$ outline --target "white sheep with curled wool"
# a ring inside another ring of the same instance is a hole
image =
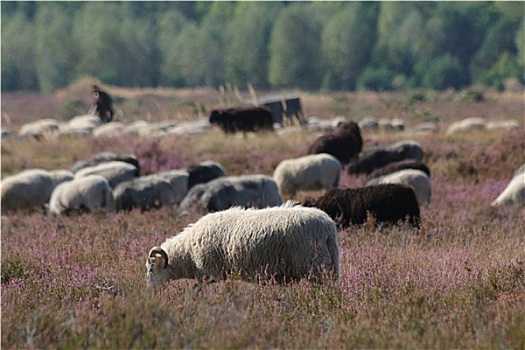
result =
[[[170,280],[186,278],[198,280],[197,291],[204,284],[226,279],[228,275],[233,274],[248,282],[263,282],[271,280],[281,283],[296,281],[305,278],[312,282],[320,282],[325,275],[338,281],[340,266],[339,258],[338,235],[335,222],[324,212],[318,209],[299,206],[292,202],[288,202],[281,206],[259,209],[245,209],[238,207],[206,215],[157,247],[151,248],[146,263],[148,285],[159,286]]]
[[[281,161],[276,168],[273,174],[273,178],[277,184],[282,195],[292,197],[299,191],[320,190],[327,190],[338,186],[342,165],[335,157],[325,153],[320,153]]]

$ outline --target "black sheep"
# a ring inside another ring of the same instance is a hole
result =
[[[363,142],[359,127],[355,122],[349,121],[351,122],[344,122],[339,124],[335,132],[323,135],[316,139],[309,149],[307,154],[315,154],[326,153],[331,155],[338,159],[342,164],[346,164],[355,159],[361,151],[363,146]]]
[[[244,132],[269,131],[273,131],[273,116],[271,111],[269,108],[258,106],[242,106],[238,107],[225,109],[215,109],[210,112],[209,122],[213,125],[217,125],[226,133]]]
[[[317,199],[311,200],[305,200],[302,204],[305,206],[316,207],[324,211],[342,228],[347,228],[352,224],[356,225],[363,224],[367,219],[368,212],[375,218],[376,224],[383,223],[387,223],[394,224],[398,222],[407,220],[413,226],[419,228],[420,222],[420,211],[417,199],[412,188],[401,184],[383,184],[379,185],[359,188],[332,189]]]
[[[375,170],[383,167],[391,163],[409,159],[421,161],[423,157],[423,152],[421,148],[417,143],[409,141],[403,141],[391,145],[387,147],[378,146],[370,149],[360,156],[358,160],[348,166],[348,173],[353,175],[366,174],[370,174]]]
[[[214,179],[225,175],[225,171],[222,165],[218,163],[211,161],[207,161],[184,168],[189,173],[188,183],[188,190],[199,184],[208,182]]]
[[[385,166],[375,170],[368,175],[365,181],[365,184],[370,180],[402,170],[407,169],[413,169],[420,170],[426,173],[430,178],[430,171],[428,167],[424,164],[419,161],[415,160],[409,159],[388,164]]]

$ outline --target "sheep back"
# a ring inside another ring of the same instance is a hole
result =
[[[363,142],[359,127],[356,122],[342,122],[337,127],[335,132],[323,135],[319,137],[313,142],[308,151],[308,154],[317,154],[324,153],[332,155],[343,164],[346,164],[355,159],[362,150]]]
[[[354,175],[363,174],[369,174],[375,170],[383,167],[391,163],[409,159],[415,160],[421,162],[423,157],[423,150],[419,144],[413,141],[401,141],[386,147],[379,146],[371,148],[361,155],[356,162],[349,164],[347,172]]]
[[[296,192],[302,190],[306,191],[311,190],[325,190],[338,186],[342,165],[336,158],[328,154],[319,154],[309,155],[293,159],[287,159],[280,162],[273,173],[273,177],[282,195],[290,196],[294,196]]]
[[[201,281],[205,276],[211,281],[222,280],[232,273],[247,281],[273,280],[284,283],[306,278],[312,281],[319,281],[325,272],[335,279],[339,278],[339,258],[338,235],[334,221],[324,212],[315,208],[308,208],[287,204],[283,206],[263,209],[250,209],[232,208],[228,210],[206,215],[193,224],[187,227],[179,234],[166,240],[160,247],[169,256],[169,264],[153,269],[147,260],[149,282],[158,285],[171,279],[188,278],[196,278]]]
[[[406,169],[374,179],[367,182],[366,186],[382,184],[404,184],[412,187],[414,191],[419,204],[421,206],[429,204],[431,200],[431,192],[432,194],[430,178],[422,171],[414,169]]]
[[[48,201],[56,185],[54,178],[48,171],[40,169],[30,169],[5,178],[1,183],[1,210],[2,214],[17,210],[28,211],[43,208]]]
[[[316,207],[326,212],[340,227],[345,228],[351,225],[363,224],[367,220],[369,212],[374,217],[376,224],[383,223],[395,224],[400,221],[408,220],[408,223],[419,228],[420,220],[420,210],[417,199],[413,190],[411,187],[399,184],[383,184],[368,187],[358,188],[332,189],[322,196],[314,200],[309,200],[305,205]]]
[[[72,212],[81,211],[93,212],[100,209],[104,209],[108,212],[115,212],[115,203],[109,183],[104,177],[97,175],[87,175],[87,176],[75,179],[59,184],[54,190],[49,201],[49,212],[53,214],[68,214]]]
[[[173,169],[175,170],[164,171],[155,174],[165,180],[169,182],[174,192],[174,200],[178,205],[186,195],[188,191],[189,175],[188,171],[181,169]]]
[[[525,203],[525,173],[520,173],[515,176],[512,179],[504,190],[500,194],[491,204],[491,206],[512,205],[516,205],[523,206]]]
[[[117,210],[131,210],[138,207],[142,211],[173,205],[176,201],[176,195],[173,188],[169,182],[154,174],[152,175],[140,177],[120,183],[112,192],[116,202]]]
[[[83,177],[89,175],[98,175],[102,176],[107,179],[111,187],[114,188],[120,183],[138,177],[139,175],[138,169],[134,166],[128,163],[120,161],[111,161],[107,162],[104,162],[97,165],[91,167],[87,167],[80,170],[75,173],[75,178]]]
[[[185,168],[185,169],[189,174],[188,185],[188,189],[192,189],[195,185],[208,182],[221,176],[225,176],[226,172],[223,166],[217,162],[211,161],[203,161],[205,162],[198,163]]]
[[[282,199],[277,185],[273,179],[265,175],[259,175],[228,176],[220,177],[209,182],[195,186],[190,190],[179,206],[178,212],[182,214],[190,212],[212,212],[225,210],[234,206],[263,208],[270,206],[277,206],[282,204]]]
[[[427,174],[430,179],[430,169],[424,164],[417,160],[407,159],[409,160],[404,160],[388,164],[382,167],[371,172],[366,178],[365,183],[373,179],[396,172],[401,170],[408,169],[413,169],[420,170]]]

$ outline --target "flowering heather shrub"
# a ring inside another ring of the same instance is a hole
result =
[[[482,132],[471,135],[446,136],[441,133],[410,137],[421,143],[425,152],[424,160],[432,172],[432,202],[421,208],[421,230],[407,230],[403,227],[377,228],[370,222],[340,232],[341,264],[341,282],[313,286],[304,281],[286,286],[245,283],[235,278],[206,286],[197,297],[193,297],[191,280],[171,281],[157,292],[146,289],[144,265],[148,251],[199,218],[198,213],[179,218],[172,207],[142,213],[138,210],[114,214],[98,213],[53,217],[37,213],[2,217],[1,274],[1,348],[381,348],[524,348],[525,339],[525,210],[521,208],[491,208],[490,203],[505,188],[513,173],[523,162],[523,141],[517,133]],[[88,138],[37,142],[12,139],[2,144],[2,176],[27,166],[51,169],[68,167],[76,161],[102,151],[137,154],[147,173],[210,159],[222,163],[230,174],[271,173],[280,160],[303,155],[304,148],[318,135],[312,134],[226,136],[213,132],[202,136],[162,138],[155,141],[126,137],[102,141]],[[409,136],[366,134],[364,143],[390,143]],[[361,186],[365,177],[351,177],[343,172],[341,186]],[[452,114],[436,105],[430,108],[448,120]],[[458,120],[466,115],[456,103],[451,109]],[[488,109],[492,100],[486,99],[483,108]]]

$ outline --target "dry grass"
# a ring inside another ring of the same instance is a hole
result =
[[[479,132],[468,135],[445,136],[446,123],[479,113],[484,117],[522,120],[523,100],[491,98],[479,104],[457,102],[452,96],[438,96],[435,100],[415,105],[407,105],[408,96],[383,96],[342,94],[334,96],[305,95],[305,108],[328,117],[348,106],[348,118],[369,110],[371,115],[404,115],[408,124],[418,122],[410,117],[416,109],[427,109],[440,116],[444,126],[434,135],[364,133],[365,147],[410,138],[421,143],[432,174],[433,197],[431,206],[422,208],[422,230],[417,233],[394,228],[380,230],[369,224],[341,232],[341,282],[317,287],[302,283],[285,286],[260,286],[233,280],[207,286],[195,300],[191,293],[192,280],[172,281],[157,295],[145,288],[145,258],[149,249],[196,220],[198,216],[176,217],[173,207],[142,213],[138,211],[108,215],[99,213],[56,218],[37,213],[12,215],[2,218],[1,277],[2,295],[1,348],[395,348],[525,348],[525,209],[491,208],[489,204],[506,185],[515,170],[524,162],[525,148],[522,129],[515,132]],[[216,131],[206,136],[145,140],[128,137],[110,140],[89,138],[37,141],[10,139],[2,141],[2,176],[33,167],[49,169],[65,168],[100,151],[111,151],[137,154],[146,171],[153,172],[175,164],[185,165],[210,158],[221,162],[230,174],[271,173],[281,159],[302,155],[316,134],[226,136]],[[342,186],[360,186],[363,179],[343,175]]]

